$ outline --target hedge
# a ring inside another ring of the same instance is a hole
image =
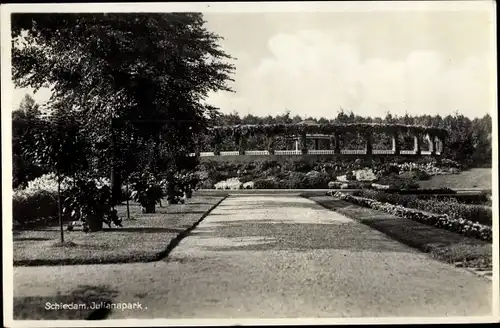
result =
[[[466,236],[492,242],[492,227],[469,220],[457,216],[445,214],[439,214],[392,204],[387,202],[378,201],[370,198],[356,196],[340,192],[335,192],[334,197],[362,206],[371,208],[404,218],[409,219],[433,226],[462,234]]]
[[[13,221],[14,225],[18,224],[22,227],[37,225],[44,225],[51,221],[57,221],[58,217],[58,212],[57,193],[45,190],[40,190],[32,193],[28,193],[18,192],[14,194],[12,207]]]

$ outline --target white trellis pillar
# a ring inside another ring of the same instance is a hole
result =
[[[444,148],[443,139],[441,137],[437,137],[436,140],[436,149],[437,147],[436,153],[440,155],[444,154],[443,153]]]
[[[392,136],[392,151],[394,155],[399,155],[400,153],[400,147],[398,137],[399,139],[399,134],[396,132],[394,132]]]
[[[431,134],[427,134],[427,139],[429,146],[429,150],[431,155],[435,155],[436,153],[436,141],[435,136]]]
[[[371,132],[367,132],[364,137],[365,137],[365,153],[369,155],[371,155],[373,151],[372,140],[373,137]]]
[[[337,133],[335,133],[334,136],[334,153],[339,154],[341,153],[340,146],[340,135]]]
[[[307,135],[306,133],[302,133],[300,137],[301,138],[301,142],[300,143],[302,148],[301,149],[302,154],[306,154],[308,153],[307,142]]]
[[[421,154],[421,150],[420,139],[418,134],[417,132],[414,136],[414,151],[416,155],[420,155]]]

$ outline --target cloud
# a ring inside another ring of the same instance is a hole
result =
[[[271,54],[258,61],[250,68],[242,64],[237,64],[235,94],[219,93],[211,96],[209,101],[224,112],[236,110],[242,114],[274,115],[288,109],[294,114],[330,117],[334,117],[340,107],[351,109],[357,114],[365,116],[384,116],[386,111],[403,116],[406,111],[415,114],[436,114],[445,115],[452,114],[457,110],[467,116],[482,116],[491,109],[492,103],[489,66],[491,62],[489,56],[479,54],[460,61],[447,57],[441,52],[425,49],[412,51],[402,59],[368,58],[363,59],[357,47],[352,44],[336,41],[335,36],[319,30],[304,30],[293,33],[280,33],[273,36],[268,40],[268,48]]]
[[[352,110],[358,115],[369,116],[384,116],[387,111],[399,115],[404,115],[406,111],[413,114],[448,115],[458,111],[468,117],[484,116],[494,105],[494,86],[490,85],[493,72],[490,66],[491,58],[485,54],[470,55],[464,59],[457,59],[436,50],[423,49],[410,51],[400,58],[378,57],[367,57],[355,44],[344,41],[337,34],[324,30],[311,29],[288,33],[278,33],[267,39],[267,53],[260,55],[247,53],[242,49],[230,52],[236,59],[235,83],[231,84],[236,93],[221,92],[210,95],[208,102],[220,108],[225,114],[235,110],[241,114],[274,115],[290,110],[295,115],[334,118],[340,107]],[[33,94],[33,89],[15,89],[13,96],[13,108],[17,108],[25,93]],[[50,89],[42,89],[33,95],[37,103],[43,103],[50,98]]]

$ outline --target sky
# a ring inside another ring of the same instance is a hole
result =
[[[412,114],[448,115],[457,112],[472,118],[491,112],[495,105],[496,87],[492,82],[496,76],[496,70],[492,65],[495,55],[492,15],[486,11],[411,11],[342,12],[238,13],[205,13],[206,27],[224,38],[219,45],[236,60],[231,61],[236,67],[233,77],[235,82],[230,84],[235,93],[222,92],[210,94],[207,101],[225,113],[237,112],[241,115],[251,114],[262,116],[282,114],[288,109],[292,115],[334,118],[341,107],[363,116],[385,116],[387,112],[397,115]],[[45,102],[51,94],[46,90],[42,90],[34,95],[38,102]],[[14,101],[18,104],[28,89],[19,89],[14,92]]]

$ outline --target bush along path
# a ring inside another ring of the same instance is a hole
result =
[[[338,195],[334,197],[328,196],[309,196],[303,195],[326,208],[347,216],[386,234],[396,240],[421,251],[440,261],[474,272],[491,280],[492,270],[492,246],[491,242],[469,237],[419,222],[403,216],[398,216],[352,202],[352,198]]]
[[[156,261],[168,256],[171,250],[215,208],[227,195],[205,196],[194,195],[186,204],[165,206],[157,208],[156,213],[148,214],[142,214],[140,204],[133,203],[130,207],[131,220],[123,219],[123,228],[105,228],[101,231],[87,234],[82,231],[69,231],[65,233],[69,243],[63,246],[58,245],[58,232],[57,227],[47,227],[43,229],[17,230],[13,231],[14,255],[14,266],[68,265],[118,263],[150,262]],[[126,207],[122,205],[117,207],[118,213],[121,217],[126,217]]]
[[[446,214],[437,214],[411,208],[407,208],[400,205],[396,205],[371,199],[370,198],[360,197],[340,192],[335,192],[333,196],[342,200],[348,201],[348,202],[381,211],[398,216],[454,232],[462,234],[466,236],[484,240],[488,242],[492,242],[492,227],[472,221],[461,218],[456,218]]]

